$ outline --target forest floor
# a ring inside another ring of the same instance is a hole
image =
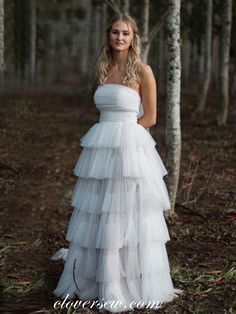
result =
[[[9,93],[0,95],[0,155],[0,210],[0,265],[1,269],[0,290],[1,296],[0,313],[66,313],[66,311],[57,312],[52,308],[56,299],[52,293],[56,286],[63,267],[63,261],[54,262],[49,259],[59,248],[68,246],[65,236],[69,220],[73,209],[70,204],[70,198],[77,179],[73,174],[73,168],[81,151],[79,140],[98,119],[98,114],[91,100],[91,95],[67,93],[55,94],[37,93],[31,94]],[[182,295],[154,313],[171,314],[203,313],[210,314],[236,313],[236,198],[235,189],[236,169],[235,165],[236,101],[231,99],[228,126],[218,127],[215,122],[216,104],[217,98],[212,95],[209,99],[206,112],[198,117],[196,122],[191,122],[189,117],[194,105],[194,95],[185,93],[181,105],[182,149],[180,177],[176,207],[178,218],[175,222],[168,222],[171,241],[166,243],[174,286],[185,291]],[[165,163],[164,124],[164,100],[159,97],[157,126],[150,131],[157,142],[156,148]],[[139,310],[143,313],[152,313],[155,311]],[[81,309],[75,313],[90,312]]]

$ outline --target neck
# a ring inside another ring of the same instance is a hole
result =
[[[127,50],[125,51],[113,51],[114,67],[114,69],[122,71],[123,70],[125,70],[128,59],[128,52]]]

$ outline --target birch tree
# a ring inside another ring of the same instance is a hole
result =
[[[186,83],[186,81],[188,85],[190,75],[191,65],[191,51],[192,47],[191,36],[190,32],[188,28],[186,28],[183,33],[183,43],[181,51],[182,59],[185,62],[181,63],[183,64],[182,69],[182,74],[184,79],[184,83]],[[192,14],[193,5],[191,2],[187,2],[186,5],[186,12],[188,16],[191,16]]]
[[[102,22],[101,24],[102,14],[102,5],[101,3],[96,1],[95,3],[94,12],[94,19],[95,27],[94,38],[95,50],[94,48],[95,55],[96,55],[99,45],[101,41],[101,28]]]
[[[217,116],[217,121],[218,125],[225,125],[226,123],[228,113],[229,91],[229,76],[230,42],[231,35],[232,13],[232,0],[225,0],[223,6],[222,23],[220,39],[220,71],[219,75],[220,83],[220,95],[219,106]]]
[[[141,37],[142,47],[142,59],[146,64],[147,60],[148,54],[150,44],[148,39],[149,25],[149,9],[150,5],[149,0],[143,0],[143,8],[142,25],[143,25]]]
[[[166,60],[167,56],[166,49],[166,43],[164,34],[164,30],[163,27],[160,31],[158,43],[158,48],[159,52],[158,57],[158,71],[159,75],[158,83],[159,89],[164,91],[166,86],[166,66],[167,62]]]
[[[204,110],[210,81],[211,73],[211,61],[212,55],[211,57],[212,45],[212,20],[213,4],[213,0],[205,0],[206,6],[206,25],[204,37],[204,41],[202,47],[204,54],[204,66],[203,77],[201,78],[200,79],[202,83],[200,86],[198,103],[196,109],[193,113],[192,115],[192,119],[194,119],[197,112],[201,112]]]
[[[29,1],[30,11],[30,78],[33,80],[35,77],[36,56],[36,5],[35,0],[31,0]]]
[[[167,49],[168,53],[167,76],[167,82],[166,125],[166,139],[167,157],[166,164],[168,171],[167,182],[171,204],[171,209],[165,214],[169,218],[176,216],[174,210],[179,178],[181,151],[181,137],[180,114],[180,97],[181,75],[181,63],[180,40],[180,16],[181,0],[169,0],[169,8],[167,20]]]
[[[128,13],[129,15],[130,4],[130,0],[122,0],[120,4],[120,9],[122,13]]]
[[[81,60],[82,60],[81,64],[81,68],[83,77],[88,73],[89,64],[90,48],[90,37],[91,13],[91,3],[89,0],[86,7],[86,17],[84,22],[83,23],[83,29],[84,33],[83,42],[83,48],[81,52]]]
[[[121,13],[121,11],[119,7],[119,2],[118,4],[114,2],[116,1],[113,0],[103,0],[103,2],[107,4],[107,6],[111,8],[114,12],[122,14]]]
[[[3,81],[4,75],[4,0],[0,0],[0,81]]]
[[[219,85],[218,87],[219,68],[219,59],[220,61],[219,52],[219,36],[217,32],[214,36],[212,46],[212,68],[211,79],[213,87],[214,90],[218,89]]]
[[[144,63],[147,63],[148,56],[151,45],[153,41],[157,34],[164,24],[166,20],[167,14],[167,12],[162,15],[161,17],[155,24],[152,28],[150,32],[149,31],[149,18],[150,4],[149,0],[142,0],[142,12],[141,23],[143,27],[142,27],[141,31],[140,38],[142,45],[141,54],[141,58]],[[122,2],[119,2],[120,6],[116,5],[118,4],[113,1],[115,0],[103,0],[107,5],[115,11],[115,12],[122,13],[121,10],[124,10],[124,4],[122,7]]]
[[[108,12],[106,3],[102,3],[102,34],[105,34],[107,23],[108,16]]]
[[[144,63],[147,63],[149,51],[152,43],[157,34],[164,24],[166,20],[167,14],[167,12],[163,14],[159,20],[157,21],[149,33],[149,20],[150,4],[149,0],[143,0],[142,5],[143,8],[142,13],[142,23],[141,23],[143,26],[141,32],[141,39],[142,45],[141,58]]]

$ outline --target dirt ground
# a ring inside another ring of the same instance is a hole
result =
[[[55,288],[63,267],[63,261],[52,262],[50,258],[59,248],[68,246],[65,236],[70,216],[73,209],[70,205],[70,198],[77,179],[73,174],[73,168],[81,151],[79,140],[99,118],[90,96],[85,93],[79,95],[71,93],[40,93],[5,93],[0,96],[0,151],[1,155],[0,164],[0,217],[1,221],[0,232],[1,237],[0,258],[1,273],[0,288],[1,298],[0,313],[73,313],[73,311],[54,311],[53,304],[57,300],[51,292]],[[184,290],[183,295],[155,312],[172,314],[199,313],[236,313],[236,196],[235,192],[236,182],[236,136],[236,126],[235,122],[236,112],[235,99],[230,102],[228,125],[223,127],[218,127],[215,122],[217,103],[217,97],[209,97],[206,111],[193,122],[189,118],[194,106],[194,95],[184,93],[181,105],[182,147],[180,177],[176,207],[178,218],[175,222],[167,222],[171,239],[167,244],[167,248],[171,267],[171,273],[175,286]],[[164,99],[160,96],[158,106],[158,115],[157,126],[152,129],[152,134],[157,142],[156,148],[165,163],[165,155],[164,130],[165,126],[164,109]],[[81,309],[75,313],[90,312]],[[139,310],[143,313],[151,313],[147,310]]]

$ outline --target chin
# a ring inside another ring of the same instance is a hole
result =
[[[125,47],[115,47],[112,49],[119,51],[124,51],[128,49]]]

